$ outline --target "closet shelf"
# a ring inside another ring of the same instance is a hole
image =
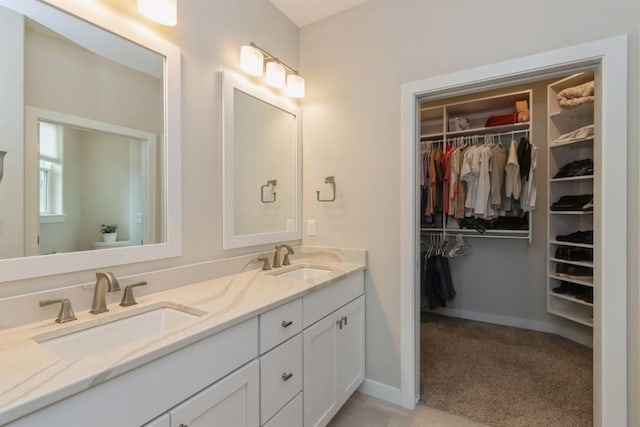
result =
[[[556,245],[569,246],[587,248],[594,248],[594,244],[586,244],[569,242],[554,240],[550,240],[549,243],[552,244]]]
[[[451,137],[468,135],[488,133],[507,133],[512,131],[521,130],[525,130],[529,128],[529,122],[523,122],[525,123],[520,123],[498,126],[485,127],[469,129],[460,131],[447,132],[447,137]]]
[[[553,291],[549,291],[549,295],[553,297],[569,301],[574,303],[581,304],[586,306],[593,307],[593,303],[589,303],[585,301],[579,299],[570,295],[554,293]]]
[[[444,133],[440,132],[436,133],[434,133],[422,134],[420,137],[421,140],[428,139],[442,138],[444,137]]]
[[[584,175],[582,176],[569,177],[561,178],[554,178],[550,179],[550,182],[569,182],[586,181],[593,180],[595,176],[591,175]]]
[[[550,215],[567,215],[586,216],[593,215],[593,211],[553,211],[549,210]]]
[[[592,280],[586,279],[577,279],[565,277],[560,276],[552,273],[548,276],[553,279],[578,284],[591,287],[594,287],[593,280],[594,279],[590,278]]]
[[[549,143],[549,148],[554,148],[566,146],[570,146],[578,148],[583,144],[588,143],[592,143],[594,140],[593,136],[588,138],[585,138],[573,139],[565,141],[559,142],[555,142],[553,141]]]
[[[566,312],[553,309],[548,309],[549,313],[559,316],[590,327],[593,327],[593,319],[587,317],[571,314]]]
[[[556,111],[552,112],[549,116],[551,119],[560,117],[565,118],[581,118],[586,117],[593,116],[594,110],[594,102],[588,102],[572,108],[568,109],[564,109],[560,108]]]
[[[575,261],[566,260],[552,257],[548,260],[558,263],[568,264],[587,267],[593,268],[594,267],[593,262]]]

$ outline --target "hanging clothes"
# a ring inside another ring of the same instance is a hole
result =
[[[452,281],[449,263],[447,258],[440,254],[430,254],[428,251],[421,254],[422,273],[421,280],[421,309],[434,309],[438,307],[446,307],[446,302],[454,298],[456,294]]]
[[[504,147],[500,141],[498,144],[493,147],[492,152],[491,181],[491,203],[495,209],[501,209],[503,205],[504,184],[505,168],[507,156]]]
[[[535,209],[536,205],[537,190],[535,184],[534,173],[537,166],[537,156],[538,150],[536,146],[530,143],[530,166],[526,177],[523,181],[521,199],[521,208],[525,211],[531,211]]]
[[[515,139],[512,139],[507,160],[505,167],[505,193],[506,197],[511,197],[516,200],[520,198],[521,186],[520,173],[520,169],[517,152],[517,143]]]

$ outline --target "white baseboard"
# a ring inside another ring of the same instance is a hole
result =
[[[358,391],[376,398],[387,401],[387,402],[401,406],[402,405],[401,392],[400,388],[393,387],[370,379],[365,379],[359,387]]]
[[[432,313],[448,316],[502,325],[555,334],[589,347],[593,347],[593,342],[591,334],[581,334],[580,332],[561,325],[541,321],[493,314],[468,310],[452,308],[440,308]]]

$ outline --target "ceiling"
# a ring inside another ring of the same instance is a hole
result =
[[[307,25],[356,6],[368,0],[270,0],[274,5],[299,27]]]

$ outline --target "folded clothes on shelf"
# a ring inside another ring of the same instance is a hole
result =
[[[585,159],[577,160],[566,164],[560,168],[553,178],[561,178],[581,176],[589,175],[593,175],[593,160],[589,158]]]
[[[569,195],[563,196],[551,205],[550,209],[553,211],[593,211],[593,194],[586,194],[584,195]]]
[[[557,235],[555,240],[573,243],[588,244],[593,244],[593,230],[587,230],[585,231],[577,231],[569,234],[563,235]]]
[[[582,127],[570,132],[566,133],[562,135],[552,143],[559,143],[590,138],[594,136],[594,125],[590,124]]]
[[[468,130],[470,126],[470,123],[468,119],[463,117],[453,117],[449,119],[449,132]]]
[[[582,300],[589,303],[593,303],[593,288],[583,285],[576,284],[564,281],[562,281],[560,285],[551,291],[558,294],[565,294],[573,296],[578,299]]]

